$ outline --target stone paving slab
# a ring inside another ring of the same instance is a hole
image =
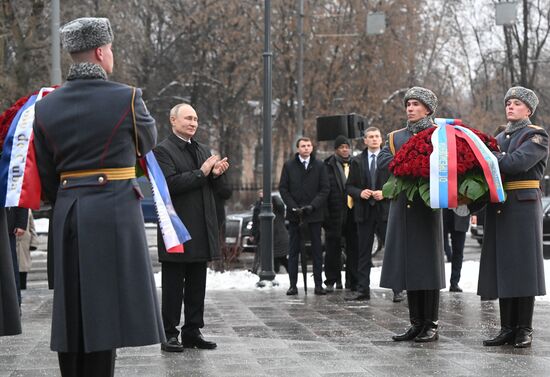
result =
[[[482,346],[482,340],[495,334],[499,329],[498,301],[480,301],[478,296],[467,293],[456,294],[442,291],[440,317],[440,341],[433,343],[393,342],[390,335],[404,330],[408,326],[406,302],[392,303],[390,291],[375,289],[369,302],[344,302],[345,290],[324,296],[304,295],[302,290],[298,296],[288,297],[281,288],[242,290],[207,291],[204,336],[219,343],[216,351],[187,350],[179,354],[162,353],[158,345],[145,347],[120,349],[117,353],[116,376],[187,376],[191,377],[228,376],[282,376],[286,377],[333,376],[345,377],[436,376],[454,377],[479,376],[550,376],[550,327],[546,325],[550,314],[550,303],[536,301],[534,321],[535,334],[532,349],[517,350],[510,346],[488,348]],[[53,293],[44,288],[33,288],[23,292],[23,335],[0,338],[0,377],[59,376],[56,353],[49,351],[50,321]]]

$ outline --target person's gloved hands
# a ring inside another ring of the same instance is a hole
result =
[[[314,208],[310,205],[306,205],[301,208],[302,212],[307,215],[313,212]]]

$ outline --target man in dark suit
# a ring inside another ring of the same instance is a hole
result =
[[[326,246],[325,261],[325,283],[327,292],[332,292],[335,288],[342,289],[341,275],[342,245],[342,238],[345,238],[346,262],[346,285],[355,290],[357,283],[357,231],[353,213],[353,199],[346,194],[346,181],[350,170],[351,154],[350,141],[344,136],[339,134],[334,143],[335,152],[324,161],[328,173],[330,188],[327,204],[327,211],[324,222]]]
[[[313,153],[313,144],[309,138],[302,137],[296,142],[297,152],[294,158],[287,161],[283,167],[280,180],[279,189],[281,196],[287,207],[287,218],[289,222],[289,272],[290,286],[286,295],[298,295],[297,285],[298,269],[298,259],[303,242],[300,228],[306,227],[310,235],[315,287],[314,293],[318,295],[326,294],[322,280],[322,258],[321,229],[327,198],[330,188],[326,169],[322,161],[315,159]]]
[[[216,348],[216,343],[203,339],[200,329],[204,326],[204,306],[207,262],[220,258],[219,233],[214,193],[226,183],[224,172],[230,167],[226,158],[221,159],[216,155],[212,155],[206,145],[199,143],[193,138],[198,127],[198,118],[196,112],[190,105],[182,103],[173,107],[170,113],[170,122],[172,126],[172,133],[155,148],[154,152],[166,179],[175,210],[193,238],[184,244],[184,253],[167,253],[159,228],[158,235],[158,253],[162,268],[162,315],[167,342],[162,344],[161,349],[168,352],[182,352],[184,347],[190,348],[211,349]],[[180,322],[182,301],[184,306],[184,324],[181,328],[181,343],[178,339],[179,332],[177,328]]]
[[[51,349],[58,352],[62,376],[112,376],[114,372],[115,348],[149,345],[164,341],[162,325],[140,203],[142,195],[135,177],[136,157],[149,152],[156,142],[155,122],[147,110],[141,96],[141,90],[107,80],[113,69],[112,31],[108,18],[80,18],[65,25],[61,31],[63,45],[73,60],[66,83],[35,104],[34,145],[43,191],[53,207],[52,246],[55,267]]]
[[[382,141],[380,130],[375,127],[369,127],[365,132],[363,140],[366,147],[363,152],[352,160],[350,172],[346,185],[347,192],[354,199],[354,217],[357,224],[358,242],[358,257],[357,278],[358,284],[356,293],[345,298],[349,300],[370,300],[370,273],[372,266],[372,249],[377,225],[383,221],[385,201],[382,192],[382,187],[388,177],[387,172],[376,168],[378,155]]]
[[[460,278],[461,271],[463,260],[463,256],[466,234],[469,228],[470,219],[470,215],[461,216],[451,209],[443,209],[444,243],[445,253],[448,261],[451,260],[451,269],[450,286],[449,291],[454,292],[462,292],[462,289],[458,285]],[[449,245],[449,235],[451,243]]]

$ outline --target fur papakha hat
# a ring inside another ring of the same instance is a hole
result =
[[[351,145],[349,141],[346,136],[340,135],[338,136],[337,136],[334,142],[334,149],[338,149],[341,145],[346,144],[349,146],[351,146]]]
[[[406,93],[404,99],[404,103],[406,107],[406,105],[408,100],[415,99],[421,102],[430,110],[430,114],[433,114],[437,108],[438,102],[437,96],[430,90],[422,87],[411,87]]]
[[[79,18],[65,24],[60,30],[62,43],[63,47],[70,53],[80,52],[89,50],[111,43],[114,38],[109,19],[105,18]]]
[[[531,90],[521,86],[517,86],[509,89],[504,97],[504,101],[505,105],[509,99],[517,99],[521,101],[526,104],[531,111],[531,115],[534,113],[537,107],[539,100],[535,93]]]

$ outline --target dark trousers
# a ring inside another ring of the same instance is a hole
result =
[[[69,349],[77,351],[73,352],[58,352],[58,358],[62,377],[110,377],[114,376],[115,361],[115,349],[96,352],[84,353],[84,341],[80,293],[79,254],[76,216],[71,216],[74,212],[74,207],[69,216],[67,223],[66,232],[64,236],[65,244],[65,252],[63,260],[63,268],[65,283],[65,292],[66,310],[65,314],[68,338],[67,340]]]
[[[357,222],[358,246],[358,266],[357,270],[358,284],[357,289],[359,292],[364,291],[368,291],[370,286],[370,272],[373,265],[372,262],[372,251],[378,218],[378,210],[376,206],[372,206],[369,210],[363,222]]]
[[[297,222],[290,222],[289,227],[289,257],[288,261],[290,285],[296,287],[298,274],[298,262],[301,248],[304,242],[306,229],[309,233],[311,242],[311,251],[313,262],[313,269],[315,285],[317,287],[322,287],[322,257],[321,234],[321,222],[302,224],[302,230]]]
[[[357,226],[354,219],[353,210],[348,208],[346,222],[344,229],[344,235],[346,242],[346,285],[350,288],[356,288],[358,283],[357,269],[358,267],[358,241]]]
[[[457,285],[460,279],[461,274],[461,270],[463,262],[463,255],[466,236],[466,232],[456,231],[447,229],[447,227],[444,227],[445,232],[444,247],[447,258],[451,260],[451,270],[450,285]],[[449,245],[448,235],[450,235],[451,244]]]
[[[501,323],[501,328],[520,328],[532,331],[532,320],[534,309],[534,305],[535,299],[533,295],[528,297],[499,298],[499,300]]]
[[[326,248],[325,255],[324,264],[325,278],[326,276],[325,285],[332,285],[336,283],[341,283],[342,257],[342,239],[341,234],[327,234],[326,232],[325,243]]]
[[[203,317],[204,315],[204,305],[206,282],[206,262],[186,263],[182,263],[162,262],[162,302],[161,309],[165,334],[167,339],[174,337],[178,337],[179,333],[176,326],[180,325],[182,302],[184,306],[184,324],[181,328],[181,332],[196,335],[204,325]]]

